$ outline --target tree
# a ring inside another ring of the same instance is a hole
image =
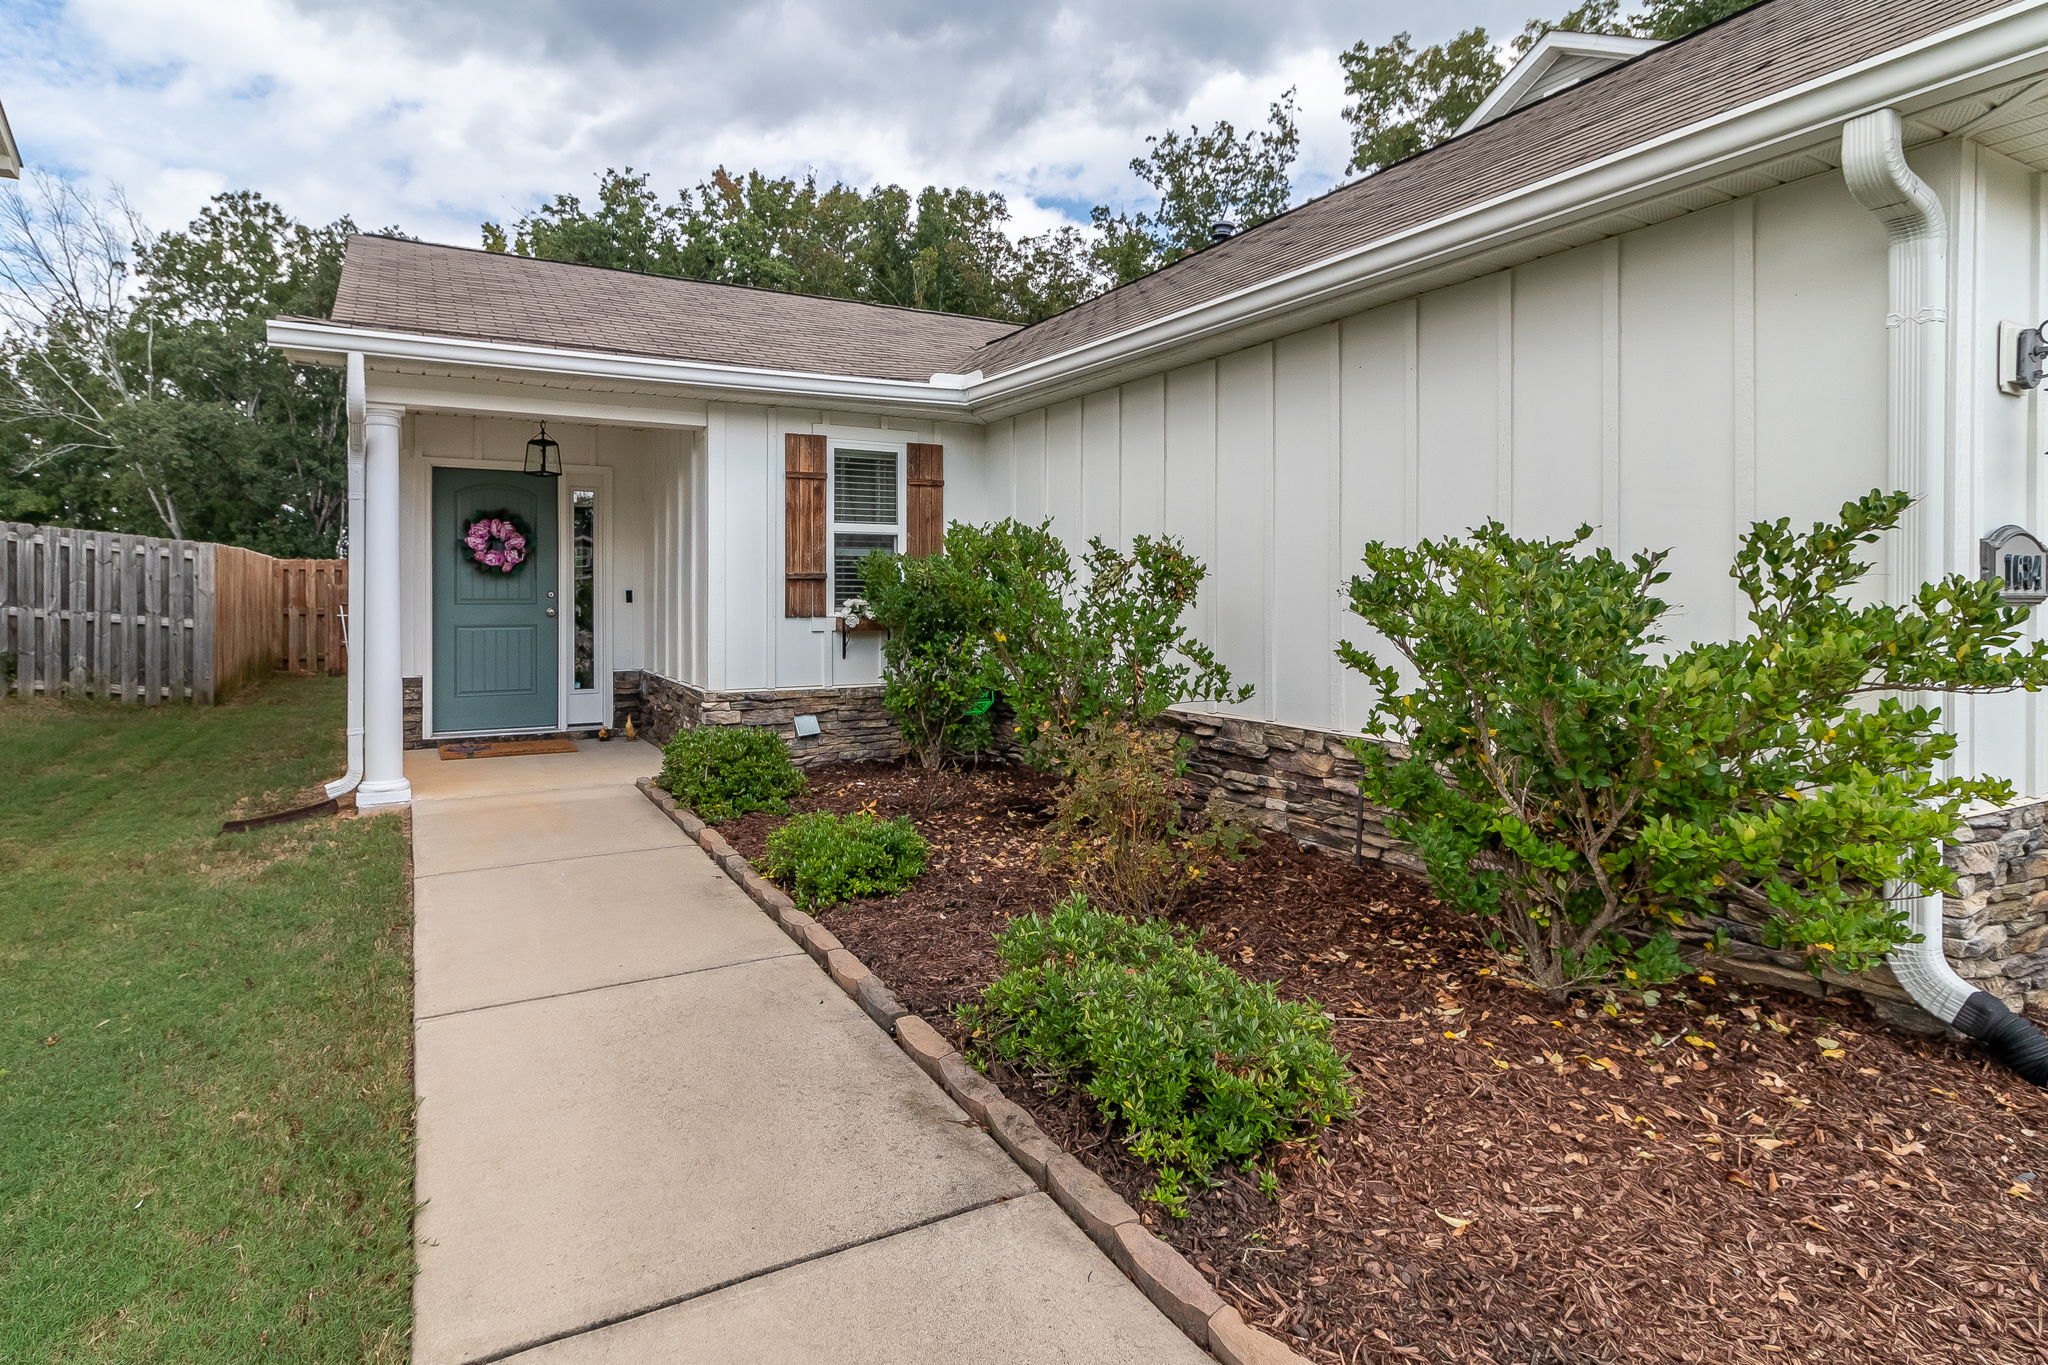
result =
[[[1078,243],[1059,232],[1014,241],[1008,234],[1009,209],[1003,196],[960,188],[928,187],[913,193],[897,185],[878,185],[863,192],[840,182],[823,184],[815,177],[768,177],[755,170],[736,175],[721,167],[704,181],[664,203],[639,172],[608,170],[600,176],[597,198],[588,209],[576,195],[559,195],[506,228],[492,222],[482,225],[486,249],[692,279],[1029,322],[1069,306],[1092,291]]]
[[[1156,191],[1159,203],[1149,222],[1159,264],[1166,264],[1210,244],[1213,224],[1228,221],[1242,230],[1286,211],[1291,197],[1290,170],[1300,151],[1292,88],[1269,106],[1268,126],[1240,135],[1228,120],[1220,120],[1207,131],[1191,126],[1185,134],[1173,130],[1147,139],[1148,153],[1132,160],[1129,168]]]
[[[1340,57],[1351,102],[1342,112],[1354,131],[1351,170],[1368,174],[1415,155],[1449,138],[1499,83],[1510,64],[1551,30],[1675,39],[1752,6],[1758,0],[1647,0],[1644,9],[1623,19],[1620,0],[1586,0],[1555,22],[1532,20],[1504,50],[1481,26],[1463,31],[1442,43],[1417,49],[1410,33],[1399,33],[1385,44],[1356,43]]]
[[[1406,667],[1345,641],[1338,654],[1374,686],[1367,736],[1357,747],[1366,799],[1395,813],[1390,828],[1418,848],[1440,899],[1494,924],[1512,967],[1554,995],[1585,985],[1654,985],[1681,970],[1670,926],[1732,913],[1760,924],[1767,944],[1805,954],[1814,969],[1863,970],[1910,936],[1905,916],[1885,890],[1895,880],[1939,892],[1954,887],[1941,847],[1969,800],[2009,800],[2004,782],[1935,776],[1957,741],[1915,694],[1988,692],[2048,686],[2048,642],[2020,646],[2027,610],[2005,604],[1995,583],[1956,576],[1922,587],[1911,605],[1853,605],[1845,595],[1869,571],[1858,551],[1895,528],[1911,498],[1873,491],[1802,534],[1783,521],[1756,524],[1743,539],[1731,572],[1750,604],[1751,635],[1679,649],[1657,662],[1664,553],[1618,557],[1586,548],[1590,527],[1562,540],[1518,540],[1497,523],[1411,548],[1374,542],[1349,587],[1350,605]]]
[[[482,226],[485,249],[541,258],[660,274],[679,274],[680,236],[686,206],[664,204],[648,185],[648,175],[627,169],[607,169],[600,177],[595,209],[586,210],[578,196],[561,194],[518,220],[509,239],[500,224],[487,223]]]
[[[332,309],[348,220],[315,229],[296,222],[258,194],[220,194],[185,230],[152,236],[116,195],[95,199],[70,182],[43,177],[0,202],[0,324],[0,514],[102,529],[217,540],[286,555],[332,554],[343,504],[340,376],[293,366],[265,344],[264,322],[281,312],[326,316]]]

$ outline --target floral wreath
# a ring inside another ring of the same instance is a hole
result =
[[[528,529],[507,510],[481,514],[466,528],[460,543],[468,552],[472,563],[481,571],[495,570],[509,574],[528,559]]]

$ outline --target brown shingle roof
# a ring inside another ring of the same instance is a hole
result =
[[[669,278],[376,236],[350,237],[332,320],[341,324],[476,340],[489,340],[794,371],[922,381],[1013,326],[978,318]]]
[[[1645,141],[1726,112],[2006,5],[2011,0],[1768,0],[1763,4],[1307,204],[1157,272],[1013,334],[989,342],[946,368],[995,374],[1137,327],[1505,195]]]

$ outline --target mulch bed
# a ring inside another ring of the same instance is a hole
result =
[[[1280,1155],[1277,1204],[1233,1173],[1177,1221],[1140,1201],[1151,1180],[1083,1102],[1001,1067],[995,1078],[1057,1140],[1103,1175],[1247,1317],[1314,1360],[1508,1362],[1962,1362],[2047,1360],[2048,1098],[1966,1047],[1895,1033],[1848,997],[1824,1001],[1728,981],[1690,981],[1654,1006],[1562,1005],[1491,975],[1492,958],[1470,921],[1437,906],[1421,883],[1374,864],[1360,868],[1271,836],[1259,851],[1208,881],[1176,916],[1243,972],[1324,1004],[1356,1073],[1360,1116]],[[1041,777],[1012,770],[938,776],[882,764],[817,769],[798,808],[909,814],[934,848],[930,870],[902,897],[834,907],[823,921],[914,1010],[961,1044],[951,1013],[995,973],[993,934],[1011,915],[1048,909],[1064,891],[1036,858],[1053,788]],[[734,847],[755,858],[777,819],[758,815],[720,827]]]

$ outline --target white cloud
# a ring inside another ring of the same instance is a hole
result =
[[[480,220],[510,218],[555,191],[585,192],[600,168],[633,164],[666,190],[693,183],[719,164],[786,174],[810,168],[857,183],[965,184],[1008,192],[1020,226],[1033,231],[1060,219],[1036,200],[1088,203],[1130,194],[1129,162],[1149,132],[1223,117],[1252,125],[1283,89],[1298,85],[1304,142],[1301,187],[1317,192],[1340,178],[1347,153],[1336,51],[1408,26],[1427,39],[1474,22],[1518,29],[1523,9],[1501,0],[1447,6],[1422,0],[1224,0],[968,5],[951,0],[795,0],[735,7],[628,0],[602,7],[559,0],[27,0],[0,13],[0,46],[10,54],[0,94],[30,164],[121,186],[156,227],[179,225],[220,189],[257,188],[310,221],[350,214],[364,226],[398,225],[427,238],[473,244]]]

